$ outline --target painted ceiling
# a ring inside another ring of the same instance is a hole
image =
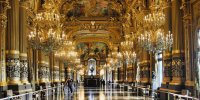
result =
[[[84,42],[77,44],[76,48],[77,50],[81,55],[81,59],[84,60],[85,58],[89,58],[91,55],[92,53],[92,56],[95,56],[101,59],[105,59],[107,54],[108,54],[108,50],[109,50],[107,45],[105,43],[99,42]]]
[[[108,0],[79,0],[79,1],[75,3],[73,7],[67,14],[68,17],[72,16],[79,17],[104,17],[109,15],[110,16],[118,16],[117,12],[112,9],[110,9],[109,5]]]

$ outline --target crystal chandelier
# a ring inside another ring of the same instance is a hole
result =
[[[166,4],[164,1],[160,0],[161,1],[156,0],[153,2],[152,3],[150,8],[152,12],[144,17],[144,24],[145,28],[143,32],[145,33],[141,34],[140,35],[138,38],[138,42],[141,47],[150,52],[159,52],[167,49],[172,47],[173,43],[173,36],[170,32],[166,34],[163,28],[163,27],[165,24],[166,18],[165,20],[165,15],[163,11],[164,8]],[[138,30],[138,32],[141,32],[141,30]]]
[[[132,62],[132,57],[133,59],[132,54],[136,52],[133,52],[133,43],[130,39],[130,35],[126,35],[125,37],[125,41],[123,42],[121,42],[121,48],[122,54],[124,58],[127,63]]]
[[[75,51],[75,48],[73,42],[68,40],[69,41],[65,41],[63,44],[63,47],[55,52],[55,56],[60,59],[67,61],[71,63],[78,63],[76,62],[78,57],[78,52]]]
[[[165,35],[165,33],[163,29],[159,29],[155,32],[151,31],[145,31],[143,35],[142,33],[138,38],[138,42],[141,47],[148,51],[153,52],[157,52],[165,50],[172,47],[173,41],[173,36],[170,32],[169,30],[169,33]]]
[[[131,60],[131,63],[134,63],[136,60],[136,53],[135,52],[131,52],[133,53],[129,56]]]
[[[57,10],[55,6],[55,4],[53,0],[47,0],[43,6],[44,10],[44,12],[37,13],[35,18],[33,21],[34,25],[35,23],[34,31],[30,32],[30,33],[28,36],[29,44],[32,48],[37,49],[39,49],[47,53],[53,52],[54,51],[60,48],[63,43],[65,39],[65,34],[63,30],[62,32],[61,16]]]
[[[60,47],[63,43],[65,39],[65,35],[63,31],[61,34],[57,34],[57,32],[52,29],[49,29],[47,33],[39,31],[38,32],[35,28],[34,31],[30,32],[29,37],[28,35],[29,44],[32,48],[36,49],[40,49],[47,53],[54,51],[60,48]]]
[[[128,35],[125,36],[125,41],[121,42],[121,45],[122,51],[131,51],[133,47],[133,43],[130,39],[130,36]]]
[[[156,11],[157,12],[152,12],[152,14],[149,14],[144,17],[144,23],[149,27],[153,28],[157,28],[163,26],[165,23],[165,13],[164,15],[163,11],[158,12]]]
[[[165,1],[161,0],[154,0],[153,2],[152,0],[150,7],[151,13],[145,16],[143,20],[145,21],[143,22],[147,25],[146,26],[152,29],[153,28],[159,28],[164,25],[166,21],[164,12],[163,11],[164,7],[165,8],[167,4]]]

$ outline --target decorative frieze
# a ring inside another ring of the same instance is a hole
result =
[[[6,13],[7,9],[9,9],[10,8],[8,0],[3,0],[5,1],[0,0],[0,28],[1,30],[6,28],[7,24],[7,18]]]
[[[18,84],[22,83],[20,81],[20,64],[19,55],[19,51],[11,50],[9,51],[7,51],[6,54],[7,54],[6,57],[7,55],[6,60],[6,72],[7,80],[8,84]]]
[[[58,66],[54,66],[53,71],[53,82],[59,82],[59,67]]]
[[[38,66],[39,69],[38,74],[40,83],[43,83],[48,82],[50,77],[50,73],[49,69],[48,64],[44,63],[39,63]]]
[[[140,73],[141,82],[146,83],[150,82],[149,81],[150,75],[150,62],[146,60],[144,60],[144,61],[140,63],[140,70],[141,68]]]
[[[28,64],[27,60],[20,60],[20,64],[21,68],[20,66],[21,71],[20,76],[22,83],[28,83]]]
[[[170,53],[166,53],[165,55],[164,53],[164,58],[163,62],[164,68],[164,78],[163,83],[166,84],[164,83],[169,82],[172,75],[171,67],[172,65],[172,58]]]
[[[59,81],[59,71],[54,71],[53,74],[53,81],[55,82]]]
[[[171,67],[172,75],[172,82],[171,80],[170,84],[174,85],[172,84],[177,84],[182,85],[180,84],[184,83],[185,79],[185,64],[184,60],[185,62],[184,57],[184,52],[179,50],[175,50],[174,52],[173,50],[172,57],[173,55],[172,60],[172,69]]]
[[[184,77],[185,76],[184,72],[185,72],[184,68],[185,70],[184,65],[184,61],[180,58],[175,58],[177,59],[173,59],[172,64],[172,76],[175,77]]]
[[[6,60],[7,64],[6,63],[7,67],[7,77],[10,78],[15,78],[13,77],[19,78],[20,76],[20,62],[19,58],[11,58]]]

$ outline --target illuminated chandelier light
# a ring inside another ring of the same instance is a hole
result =
[[[69,41],[65,41],[63,46],[58,50],[55,52],[55,57],[63,61],[67,61],[69,63],[74,64],[78,64],[78,62],[80,63],[80,58],[79,61],[78,61],[77,62],[78,56],[78,52],[75,51],[74,43],[72,41],[68,40]]]
[[[29,45],[34,49],[39,49],[45,52],[45,53],[49,53],[59,49],[65,40],[65,34],[63,30],[62,32],[61,16],[57,10],[56,12],[54,1],[50,0],[49,1],[45,1],[45,4],[43,5],[44,9],[44,12],[37,13],[35,18],[33,21],[35,25],[34,30],[35,31],[30,32],[29,36],[28,34]]]
[[[134,63],[136,61],[136,57],[137,57],[135,52],[132,52],[131,56],[130,54],[131,63]]]
[[[128,35],[125,36],[125,41],[121,42],[121,46],[123,51],[127,51],[128,49],[128,51],[132,50],[133,46],[133,43],[130,39],[129,41],[130,36]]]
[[[63,43],[65,40],[65,35],[63,31],[61,34],[56,34],[58,33],[52,30],[54,29],[49,29],[47,33],[45,32],[37,31],[35,28],[34,31],[30,32],[29,37],[28,35],[29,44],[32,48],[37,49],[43,50],[44,52],[48,53],[56,50],[60,48],[60,47]]]
[[[164,25],[166,21],[165,17],[166,17],[163,10],[165,9],[163,8],[166,8],[167,3],[165,1],[161,0],[155,0],[151,3],[150,10],[151,8],[151,13],[145,16],[143,20],[147,27],[152,28],[150,29],[154,28],[157,29],[155,28],[159,28]]]
[[[165,13],[164,15],[163,11],[158,12],[156,11],[157,12],[152,12],[152,14],[149,14],[144,17],[144,18],[145,25],[146,23],[148,27],[156,28],[160,27],[164,25],[166,20],[165,17]]]
[[[148,51],[157,52],[165,50],[172,47],[173,43],[173,36],[170,32],[169,30],[169,33],[167,35],[163,35],[165,34],[163,29],[159,29],[155,32],[149,31],[145,31],[144,34],[141,34],[138,39],[138,42],[140,46],[144,48],[144,49]]]
[[[130,35],[126,35],[125,37],[125,41],[123,42],[121,42],[121,48],[122,54],[117,55],[120,56],[125,57],[124,58],[126,62],[126,63],[133,62],[133,58],[132,54],[135,54],[135,52],[133,52],[133,46],[134,48],[133,44],[134,45],[132,41],[130,39]],[[122,59],[120,57],[118,58]]]
[[[152,2],[151,9],[152,13],[145,16],[144,19],[145,29],[142,34],[138,37],[138,42],[141,47],[150,52],[160,52],[165,50],[169,48],[170,50],[173,44],[173,36],[170,32],[166,34],[163,28],[163,25],[164,27],[166,21],[164,12],[163,11],[163,10],[166,6],[166,2],[161,0],[154,0],[156,1]],[[141,30],[138,30],[139,33],[141,33]]]

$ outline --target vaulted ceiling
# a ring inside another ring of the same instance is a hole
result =
[[[115,43],[119,43],[121,39],[122,34],[121,30],[121,26],[119,22],[119,18],[122,10],[124,8],[120,7],[122,1],[110,0],[80,0],[76,1],[68,0],[62,5],[61,10],[61,12],[65,15],[66,19],[66,21],[65,28],[68,35],[69,39],[71,39],[78,43],[83,42],[103,42],[109,45],[111,42]]]
[[[144,0],[53,0],[55,3],[55,7],[57,8],[61,15],[63,15],[65,19],[64,18],[63,24],[64,22],[64,29],[68,37],[68,39],[72,40],[77,44],[84,42],[102,42],[110,46],[113,44],[118,44],[122,41],[124,40],[124,36],[128,33],[128,34],[133,30],[125,30],[124,27],[134,27],[132,16],[135,12],[132,11],[133,7],[135,10],[139,9],[136,4],[139,4],[137,3]],[[32,0],[32,2],[35,7],[33,7],[36,13],[43,10],[42,5],[46,2],[52,0]]]

